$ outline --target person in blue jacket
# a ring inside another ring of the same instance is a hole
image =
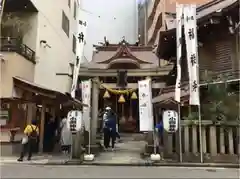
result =
[[[112,111],[111,110],[108,122],[108,124],[107,124],[110,131],[110,135],[111,143],[112,150],[114,150],[116,138],[117,136],[116,120],[116,116],[114,112]]]

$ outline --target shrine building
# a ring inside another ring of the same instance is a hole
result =
[[[172,64],[164,65],[160,65],[160,62],[158,58],[155,54],[152,46],[142,46],[137,43],[135,44],[130,44],[124,39],[118,44],[110,44],[107,42],[101,46],[94,45],[96,51],[94,52],[92,61],[82,64],[79,73],[79,90],[77,90],[77,98],[81,98],[81,81],[83,80],[92,79],[92,115],[92,120],[91,125],[93,136],[94,137],[101,124],[101,119],[100,114],[106,105],[110,105],[114,111],[118,114],[119,131],[122,132],[131,132],[129,133],[139,132],[139,115],[138,110],[139,106],[138,101],[138,81],[148,78],[152,79],[152,90],[153,96],[157,94],[161,88],[165,87],[165,82],[168,77],[169,73],[173,68]]]

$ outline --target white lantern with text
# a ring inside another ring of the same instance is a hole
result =
[[[83,117],[82,116],[82,112],[77,110],[73,110],[69,112],[68,111],[67,120],[67,128],[73,133],[75,133],[80,130],[84,127]]]
[[[178,120],[179,120],[178,117],[178,113],[176,111],[172,110],[166,110],[165,112],[164,110],[163,117],[163,126],[166,131],[170,133],[173,133],[177,131],[178,129],[178,123],[179,125]]]

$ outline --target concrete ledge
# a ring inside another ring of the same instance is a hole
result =
[[[82,162],[78,160],[71,160],[71,161],[53,162],[49,162],[41,165],[76,165],[95,166],[138,166],[147,167],[145,166],[159,167],[163,166],[168,167],[207,167],[212,168],[210,167],[223,168],[240,168],[239,165],[240,164],[221,163],[153,163],[152,161],[148,161],[140,163],[109,163],[91,162]],[[37,162],[36,165],[39,165]]]
[[[187,163],[167,162],[163,162],[155,163],[149,160],[147,160],[144,162],[121,163],[116,163],[98,162],[92,161],[94,162],[85,162],[75,159],[77,160],[57,160],[59,159],[53,160],[44,159],[42,160],[38,160],[19,162],[18,163],[16,159],[9,161],[1,161],[1,164],[18,164],[37,165],[47,165],[51,166],[58,165],[74,165],[93,166],[130,166],[135,167],[133,166],[144,167],[191,167],[195,167],[202,168],[200,167],[207,168],[240,168],[240,164],[222,163]]]

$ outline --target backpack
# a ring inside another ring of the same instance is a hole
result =
[[[30,125],[32,129],[32,131],[29,136],[30,139],[32,139],[36,140],[38,136],[37,129],[37,125],[35,129],[34,129],[32,125]]]

